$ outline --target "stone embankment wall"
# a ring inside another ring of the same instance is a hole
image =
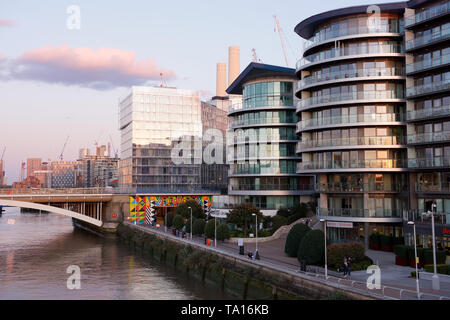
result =
[[[188,277],[193,277],[203,282],[207,281],[228,292],[242,299],[326,299],[334,297],[350,299],[372,299],[352,292],[344,292],[323,284],[255,264],[250,261],[243,260],[195,245],[188,244],[180,239],[169,238],[163,234],[144,231],[128,225],[120,225],[117,230],[117,234],[121,241],[136,250],[184,273]]]

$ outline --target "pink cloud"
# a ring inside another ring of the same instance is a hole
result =
[[[0,27],[10,27],[14,25],[13,21],[11,20],[0,19]]]
[[[21,80],[33,80],[70,85],[78,85],[98,89],[108,89],[121,86],[139,85],[151,80],[156,80],[160,78],[160,73],[164,74],[165,79],[175,79],[174,71],[160,68],[155,60],[150,58],[138,60],[135,52],[112,48],[101,48],[96,50],[89,48],[74,48],[64,45],[59,47],[48,46],[27,51],[10,63],[9,78]]]

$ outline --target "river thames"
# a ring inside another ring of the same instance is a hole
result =
[[[136,253],[115,239],[105,239],[82,230],[75,229],[70,218],[51,213],[41,214],[20,213],[19,209],[6,207],[6,211],[0,219],[0,299],[119,299],[123,300],[136,299],[163,300],[198,299],[231,299],[236,298],[223,293],[215,287],[201,284],[198,280],[188,278],[183,274],[173,268],[159,264],[146,257]],[[67,280],[72,275],[66,272],[69,266],[79,266],[81,273],[81,289],[67,289]]]

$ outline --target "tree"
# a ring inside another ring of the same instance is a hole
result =
[[[191,232],[190,228],[191,230],[190,226],[191,228],[191,219],[189,219],[191,218],[187,219],[185,226],[186,224],[186,233],[190,233]],[[194,216],[193,218],[192,225],[194,225],[194,224],[197,219]]]
[[[168,212],[166,215],[165,220],[166,225],[167,223],[167,227],[171,227],[173,224],[173,222],[174,216],[172,212]]]
[[[217,225],[217,240],[222,241],[230,238],[230,230],[227,224],[226,223],[222,223]]]
[[[201,205],[195,200],[189,200],[185,202],[180,204],[176,209],[177,216],[178,215],[180,215],[185,218],[189,219],[191,215],[191,209],[188,208],[191,207],[192,209],[192,216],[196,218],[204,219],[206,216],[203,211],[203,209]]]
[[[175,215],[174,219],[173,220],[173,224],[176,229],[180,231],[181,231],[182,227],[183,229],[184,223],[184,218],[180,215]]]
[[[196,219],[193,224],[193,234],[196,235],[203,235],[205,228],[205,224],[206,224],[204,220],[202,219]]]
[[[286,217],[287,218],[291,213],[289,209],[285,208],[282,208],[278,209],[278,210],[276,214],[278,216]]]
[[[215,234],[215,219],[210,219],[206,225],[205,230],[205,234],[207,238],[214,238]]]
[[[277,215],[274,216],[272,222],[272,231],[274,232],[280,228],[281,226],[289,224],[288,223],[288,219],[285,217],[277,214]]]
[[[262,220],[262,214],[260,210],[254,206],[250,204],[246,203],[242,203],[231,211],[227,218],[227,222],[236,224],[243,229],[244,237],[248,236],[247,235],[247,231],[250,229],[251,225],[255,223],[255,217],[251,214],[256,214],[258,218],[258,225]]]
[[[303,238],[299,246],[297,258],[299,262],[305,259],[306,264],[313,265],[324,265],[324,250],[325,248],[324,235],[323,231],[319,230],[309,230]]]
[[[286,253],[291,257],[297,257],[298,251],[299,246],[303,238],[306,234],[308,232],[312,229],[304,224],[300,223],[294,225],[289,232],[286,239],[285,248],[285,253]]]
[[[305,218],[307,215],[309,211],[309,206],[305,203],[297,203],[292,209],[291,207],[290,213],[288,218],[288,222],[289,224],[301,218]]]

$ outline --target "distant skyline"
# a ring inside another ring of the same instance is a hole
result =
[[[228,45],[240,46],[242,71],[251,61],[253,47],[262,63],[285,65],[279,37],[275,30],[273,15],[277,15],[289,43],[290,67],[294,67],[296,60],[301,56],[302,40],[293,32],[294,26],[307,17],[326,11],[356,5],[378,4],[373,1],[330,0],[318,1],[290,0],[282,1],[230,0],[226,2],[210,1],[146,1],[114,2],[101,0],[43,1],[35,2],[16,0],[0,2],[0,35],[3,45],[0,49],[0,95],[1,99],[0,128],[0,153],[7,146],[5,155],[6,173],[10,184],[18,179],[21,162],[29,158],[38,158],[56,160],[62,149],[67,136],[71,136],[64,152],[64,160],[76,160],[80,148],[86,147],[93,151],[95,142],[107,145],[111,134],[115,148],[120,150],[120,137],[118,127],[118,99],[130,91],[131,85],[159,85],[161,71],[168,86],[199,91],[205,99],[215,94],[216,62],[227,62]],[[72,14],[67,11],[72,4],[80,8],[80,29],[68,29],[67,22]]]

